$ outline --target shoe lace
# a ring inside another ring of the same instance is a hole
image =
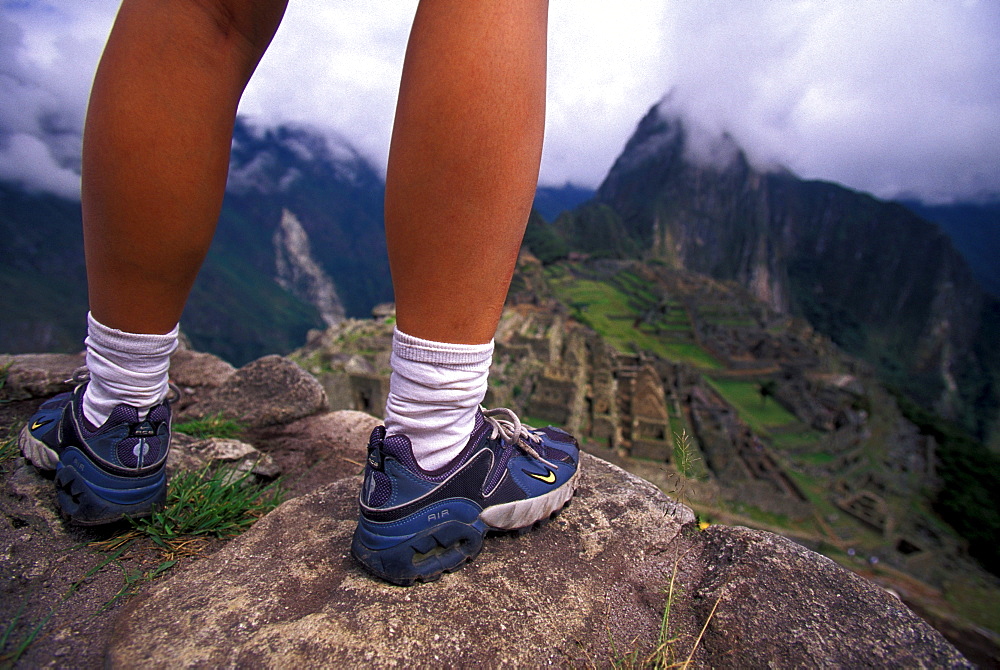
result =
[[[484,419],[492,428],[491,439],[501,436],[506,443],[518,447],[555,470],[555,465],[540,455],[533,445],[539,445],[542,441],[540,431],[528,425],[522,423],[516,413],[507,408],[497,408],[491,409],[481,408]]]

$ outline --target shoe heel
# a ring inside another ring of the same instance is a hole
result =
[[[78,452],[68,455],[65,451],[55,476],[58,493],[58,501],[63,512],[76,525],[99,525],[120,520],[127,516],[134,518],[146,517],[164,506],[166,501],[166,473],[164,467],[152,474],[140,477],[122,477],[109,474],[100,470],[84,456]]]
[[[352,554],[367,569],[376,575],[394,584],[408,586],[418,581],[433,581],[445,572],[450,572],[476,557],[482,549],[485,526],[481,530],[475,526],[459,521],[450,521],[420,532],[393,546],[376,549],[369,548],[364,541],[365,536],[372,534],[359,523],[352,542]]]

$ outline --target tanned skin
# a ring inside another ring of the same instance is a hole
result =
[[[547,0],[421,0],[406,52],[386,179],[386,229],[399,328],[410,335],[437,341],[468,344],[486,343],[493,337],[515,264],[537,181],[544,125]],[[98,322],[133,333],[167,333],[176,325],[212,238],[224,194],[235,115],[241,94],[279,26],[287,0],[124,0],[95,77],[84,134],[82,197],[90,308]]]

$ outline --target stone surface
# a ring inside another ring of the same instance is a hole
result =
[[[318,381],[295,363],[284,357],[272,355],[252,361],[235,372],[219,387],[206,393],[205,398],[188,410],[188,417],[197,418],[218,414],[244,422],[251,429],[291,422],[323,411],[327,405],[326,395]]]
[[[180,348],[171,356],[170,371],[170,381],[179,387],[182,394],[175,406],[175,417],[183,420],[191,414],[188,410],[202,399],[212,390],[222,386],[237,370],[229,363],[214,355]]]
[[[887,593],[819,556],[776,536],[740,528],[715,527],[700,533],[689,509],[672,501],[647,482],[586,454],[576,498],[556,519],[522,537],[502,536],[488,539],[482,554],[466,567],[433,583],[407,588],[394,587],[368,576],[349,556],[360,477],[350,477],[285,503],[224,549],[150,589],[127,606],[117,618],[106,660],[111,667],[470,667],[607,666],[633,651],[643,658],[656,644],[671,576],[677,575],[671,617],[672,654],[683,662],[707,620],[708,625],[693,658],[695,667],[753,667],[964,666],[961,657],[935,632]]]
[[[696,633],[705,627],[704,636],[693,658],[698,664],[715,668],[778,667],[972,667],[938,632],[910,611],[897,597],[820,555],[782,537],[770,533],[740,527],[714,526],[677,543],[688,547],[680,551],[679,578],[682,588],[688,595],[675,610],[679,627]]]
[[[37,530],[43,530],[49,535],[65,535],[65,527],[58,511],[58,505],[56,501],[56,491],[52,481],[44,477],[29,463],[19,456],[16,460],[16,466],[6,481],[4,495],[0,497],[0,513],[11,519],[16,519],[20,526],[29,526]],[[13,547],[7,547],[8,554]]]
[[[356,520],[356,494],[361,478],[352,477],[286,503],[213,557],[150,589],[147,596],[132,602],[119,616],[107,660],[114,667],[230,667],[471,666],[607,663],[610,644],[624,650],[635,644],[651,645],[663,606],[662,588],[670,565],[669,544],[683,524],[694,520],[690,510],[669,500],[648,483],[586,455],[577,500],[547,525],[519,538],[505,536],[489,539],[480,557],[465,568],[434,583],[403,590],[370,577],[349,557],[349,544]]]
[[[363,469],[367,443],[371,432],[381,421],[366,413],[350,410],[342,410],[307,417],[286,425],[251,431],[248,438],[263,451],[274,456],[277,465],[286,475],[283,484],[289,496],[298,496],[348,476],[359,474]]]
[[[48,397],[64,391],[72,390],[73,386],[71,380],[75,371],[85,364],[83,352],[76,354],[38,354],[0,355],[0,370],[9,365],[6,379],[0,391],[0,398],[7,400],[19,400]]]
[[[275,478],[281,473],[281,469],[270,456],[261,452],[251,445],[237,439],[215,438],[215,437],[199,440],[175,433],[172,438],[167,464],[168,473],[172,474],[179,470],[198,470],[209,465],[220,464],[229,466],[240,472],[251,472],[263,478]]]
[[[170,369],[170,379],[180,387],[209,387],[213,388],[221,386],[236,370],[231,364],[212,354],[184,349],[179,349],[171,356]]]

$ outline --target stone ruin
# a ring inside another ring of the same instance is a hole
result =
[[[815,508],[783,466],[782,459],[741,419],[736,410],[707,383],[698,369],[646,353],[623,353],[568,316],[565,310],[544,295],[544,285],[529,273],[520,278],[522,286],[506,309],[499,327],[486,405],[511,407],[528,423],[561,425],[596,447],[675,471],[675,433],[688,432],[701,475],[714,483],[725,500],[748,501],[763,511],[801,519],[815,515]],[[758,304],[728,297],[713,284],[667,274],[667,290],[673,288],[690,316],[693,338],[727,366],[713,376],[773,380],[772,399],[821,436],[821,450],[834,456],[826,465],[804,465],[807,473],[836,483],[828,498],[839,510],[886,537],[903,561],[917,564],[928,551],[945,548],[940,535],[917,531],[915,517],[888,500],[907,498],[933,478],[933,440],[916,434],[906,421],[896,427],[883,457],[873,467],[866,389],[851,362],[840,364],[841,371],[827,372],[823,365],[831,360],[832,346],[803,323],[772,314]],[[325,331],[311,333],[307,345],[292,356],[321,381],[333,409],[353,409],[380,415],[388,390],[393,311],[383,306],[374,320],[347,320]]]

